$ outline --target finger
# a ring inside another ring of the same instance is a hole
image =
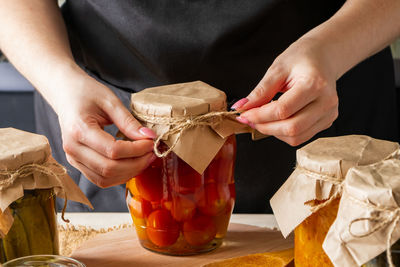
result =
[[[106,132],[97,124],[91,124],[89,125],[85,124],[81,127],[84,128],[79,133],[75,135],[76,140],[80,143],[85,145],[93,149],[104,156],[113,159],[117,159],[130,158],[142,156],[152,151],[154,142],[151,140],[146,139],[134,141],[116,140],[113,136]]]
[[[287,143],[292,146],[297,146],[307,141],[320,132],[332,126],[333,120],[332,120],[328,117],[324,117],[310,128],[304,132],[299,135],[295,136],[274,136],[277,138]]]
[[[275,121],[262,124],[254,124],[255,128],[262,133],[270,135],[279,136],[288,136],[293,137],[299,135],[304,132],[310,128],[320,120],[326,117],[331,118],[332,120],[336,119],[337,113],[337,105],[332,107],[327,108],[326,101],[315,101],[304,108],[293,116],[288,119],[284,120]]]
[[[105,188],[125,183],[131,178],[117,180],[104,177],[99,175],[91,170],[81,163],[71,158],[67,158],[70,164],[79,170],[80,170],[83,175],[90,181],[94,184],[102,188]]]
[[[110,178],[117,179],[124,179],[128,177],[133,177],[135,176],[149,166],[150,163],[155,160],[156,156],[152,152],[148,153],[143,156],[134,158],[126,159],[113,160],[105,157],[93,150],[86,146],[76,143],[76,144],[69,146],[73,148],[66,151],[66,152],[70,157],[84,165],[89,169],[100,176]]]
[[[142,126],[125,107],[119,99],[117,98],[110,100],[104,100],[102,103],[102,108],[107,114],[113,122],[124,135],[133,140],[137,140],[147,138],[154,139],[158,136],[150,129]]]
[[[245,118],[249,121],[255,124],[287,119],[319,97],[319,95],[322,90],[315,88],[313,84],[301,80],[296,83],[277,100],[266,104],[262,106],[257,108],[253,108],[241,114],[240,117]]]
[[[273,65],[268,70],[265,75],[255,88],[246,98],[248,99],[247,103],[244,103],[239,110],[248,110],[255,107],[258,107],[271,101],[276,94],[276,93],[280,91],[285,84],[286,79],[287,75],[286,71],[281,68],[277,67]]]

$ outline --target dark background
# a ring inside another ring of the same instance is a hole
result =
[[[35,132],[35,119],[33,105],[33,94],[34,88],[25,78],[21,76],[15,68],[9,63],[7,61],[0,51],[0,128],[8,127],[12,127],[32,132]],[[398,91],[397,97],[400,104],[400,59],[395,59],[394,64],[396,76],[396,83]]]

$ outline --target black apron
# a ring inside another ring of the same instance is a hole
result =
[[[129,94],[152,86],[201,80],[226,92],[230,104],[246,96],[255,87],[275,58],[302,35],[331,17],[343,4],[344,0],[329,1],[311,0],[253,0],[249,1],[229,0],[220,1],[202,0],[132,0],[128,1],[88,0],[72,0],[63,5],[63,14],[67,27],[74,56],[79,65],[91,75],[111,88],[128,104]],[[344,75],[337,83],[339,99],[339,117],[329,129],[320,133],[315,137],[354,134],[365,134],[377,138],[398,141],[397,111],[392,58],[389,50],[386,49],[361,63]],[[235,212],[248,213],[259,213],[270,212],[269,199],[291,173],[295,164],[295,148],[272,137],[253,142],[248,135],[239,135],[237,161],[235,174],[237,194]],[[74,168],[69,168],[74,179],[91,200],[98,211],[125,210],[123,186],[117,186],[106,190],[98,188],[86,180]],[[62,150],[55,153],[57,160],[67,164]],[[57,130],[39,127],[46,135]],[[81,205],[77,204],[68,210],[85,210]],[[61,149],[60,137],[53,145]],[[45,104],[38,99],[38,103],[44,109]]]

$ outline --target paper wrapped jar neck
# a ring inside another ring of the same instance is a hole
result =
[[[131,101],[132,113],[143,125],[152,129],[156,133],[158,137],[155,143],[155,152],[158,156],[157,146],[157,142],[161,139],[174,153],[198,172],[202,174],[224,143],[227,136],[239,132],[244,132],[243,129],[249,127],[237,122],[232,114],[226,111],[226,97],[225,93],[207,84],[200,81],[187,83],[175,84],[150,88],[144,90],[138,93],[132,94]]]

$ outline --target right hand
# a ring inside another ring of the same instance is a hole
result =
[[[102,188],[124,183],[144,170],[156,157],[153,152],[153,140],[157,135],[151,130],[144,127],[135,119],[111,90],[85,73],[80,73],[77,78],[68,77],[68,81],[64,78],[58,91],[59,95],[54,108],[58,115],[62,134],[63,146],[68,162],[82,172],[92,182]],[[121,132],[133,141],[116,140],[113,136],[103,130],[104,125],[115,124]]]

